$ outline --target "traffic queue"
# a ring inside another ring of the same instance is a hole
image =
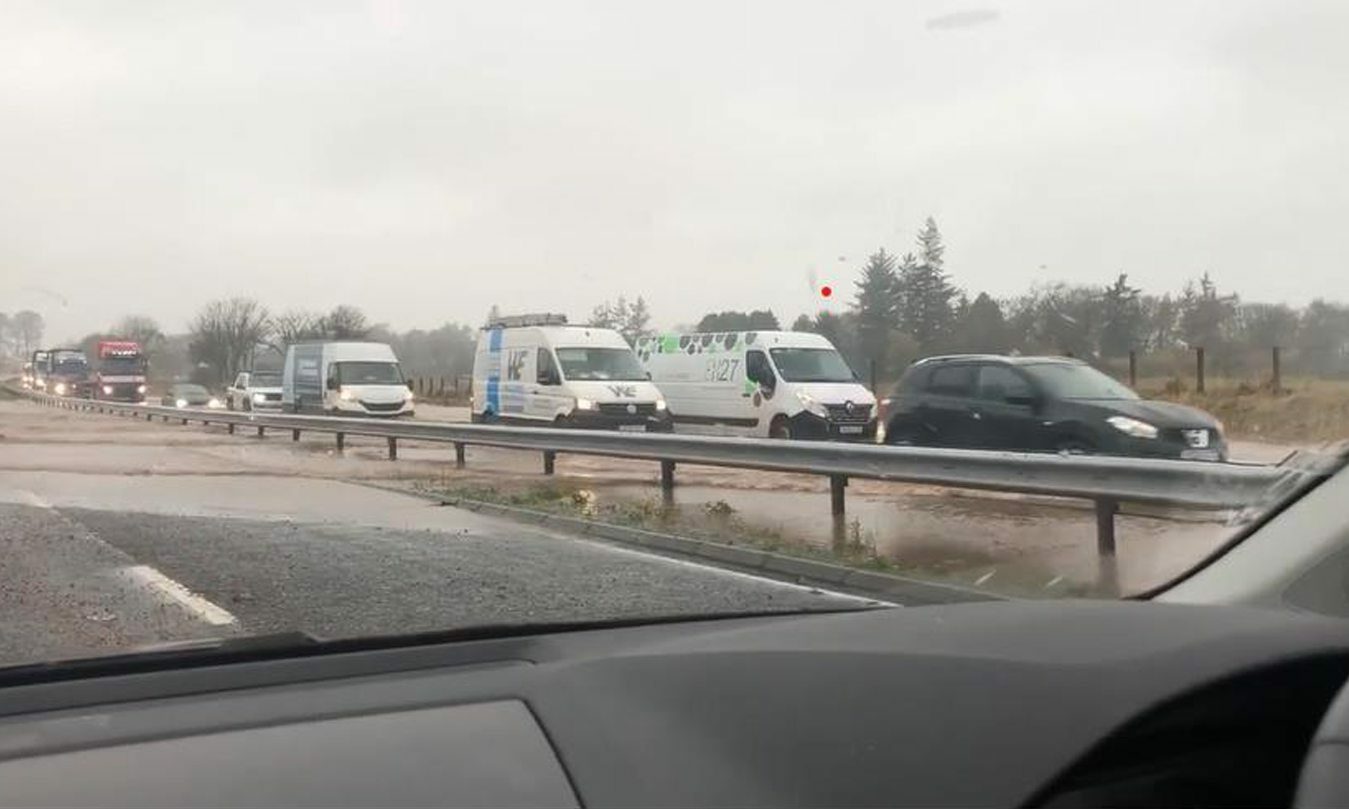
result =
[[[571,323],[560,313],[495,316],[479,330],[473,365],[469,418],[473,423],[652,432],[692,432],[779,439],[821,439],[956,448],[1115,454],[1221,461],[1228,457],[1223,425],[1204,411],[1169,403],[1144,401],[1124,385],[1072,358],[959,355],[919,359],[879,403],[830,340],[816,333],[777,330],[662,334],[638,338],[632,346],[616,329]],[[242,370],[220,397],[193,383],[176,382],[159,398],[162,405],[381,418],[411,417],[416,413],[413,387],[392,347],[384,342],[315,339],[287,345],[281,371]],[[78,348],[36,350],[25,367],[24,386],[57,395],[135,402],[147,401],[147,365],[141,346],[132,340],[101,340],[92,364]]]

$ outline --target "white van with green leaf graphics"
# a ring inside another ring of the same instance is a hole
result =
[[[849,440],[872,440],[876,427],[876,400],[832,344],[821,335],[806,332],[752,331],[748,332],[668,334],[638,339],[635,349],[639,359],[665,397],[676,429],[682,425],[721,425],[741,434],[782,438],[835,438]]]

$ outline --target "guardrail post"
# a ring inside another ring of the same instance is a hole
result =
[[[257,437],[261,438],[265,437],[265,426],[259,425],[257,428]]]
[[[543,452],[543,471],[545,475],[554,475],[556,451],[547,450]]]
[[[338,452],[343,452],[345,445],[345,434],[341,432],[336,432],[336,448]]]
[[[676,466],[676,462],[663,459],[660,463],[660,470],[662,498],[665,505],[672,505],[675,482],[674,474]]]
[[[236,426],[233,422],[227,423],[227,430],[228,434],[234,434]]]
[[[1196,347],[1196,391],[1201,394],[1205,393],[1205,351],[1204,347]]]
[[[831,505],[831,513],[836,516],[845,514],[845,490],[848,479],[846,475],[830,475]]]
[[[146,421],[148,422],[152,421],[153,417],[153,414],[147,412],[146,417]]]
[[[1115,516],[1118,510],[1118,504],[1115,500],[1103,499],[1097,499],[1095,505],[1097,528],[1097,534],[1098,554],[1103,557],[1114,557],[1116,553]]]
[[[455,447],[456,467],[461,469],[465,467],[465,445],[460,442],[455,442]]]
[[[387,438],[388,450],[388,459],[391,461],[397,461],[397,438],[391,436]]]
[[[292,429],[292,441],[300,441],[301,430],[299,429]]]
[[[1281,378],[1281,359],[1279,346],[1273,346],[1271,351],[1272,359],[1272,386],[1274,394],[1280,393],[1282,389]]]

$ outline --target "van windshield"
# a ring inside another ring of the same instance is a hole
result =
[[[357,361],[355,362],[339,362],[334,364],[335,374],[338,384],[347,385],[400,385],[405,383],[399,364],[391,362],[369,361]]]
[[[857,382],[855,374],[838,352],[833,349],[787,348],[773,348],[770,353],[779,373],[786,382]]]
[[[249,383],[250,387],[281,387],[281,376],[279,372],[253,372],[249,379]]]
[[[572,348],[557,348],[555,352],[562,368],[564,378],[573,381],[602,380],[629,381],[647,380],[647,375],[630,349],[615,348],[576,347]]]

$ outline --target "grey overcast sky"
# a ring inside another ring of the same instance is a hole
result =
[[[1301,303],[1317,295],[1348,300],[1349,126],[1349,3],[1342,0],[903,2],[414,2],[410,0],[210,2],[6,0],[0,18],[0,311],[35,308],[47,317],[51,338],[74,338],[132,312],[151,315],[176,332],[211,297],[251,294],[276,310],[353,303],[397,329],[481,320],[493,302],[507,311],[560,310],[579,318],[604,298],[645,295],[660,326],[692,321],[708,310],[772,307],[784,320],[819,307],[818,283],[849,295],[859,263],[878,246],[904,252],[925,216],[934,215],[948,240],[948,268],[964,289],[1009,296],[1041,277],[1103,284],[1121,269],[1150,291],[1174,289],[1204,269],[1246,298]]]

